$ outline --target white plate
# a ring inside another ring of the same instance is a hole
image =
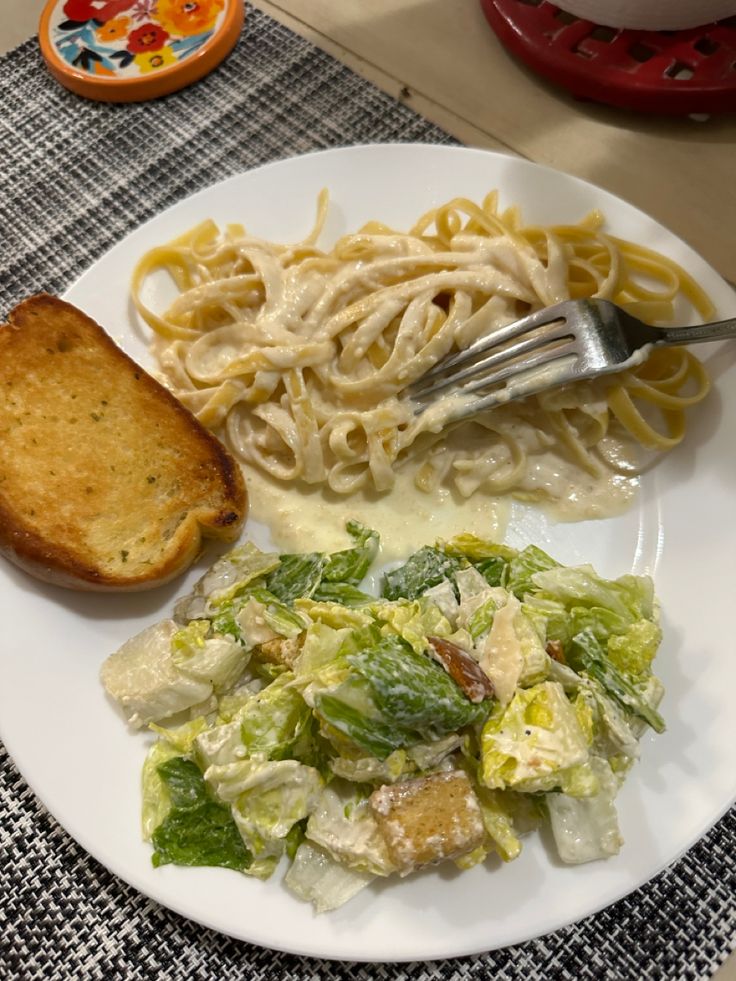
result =
[[[151,867],[150,850],[139,838],[139,772],[147,736],[131,736],[98,685],[98,667],[106,656],[139,628],[169,613],[175,596],[187,589],[202,567],[177,584],[137,596],[92,596],[43,586],[4,562],[0,567],[0,731],[25,778],[60,823],[100,862],[146,895],[192,919],[244,940],[293,952],[348,960],[391,961],[459,956],[516,943],[576,921],[634,890],[692,845],[725,810],[736,794],[736,770],[733,765],[733,693],[736,689],[732,605],[726,594],[734,581],[733,488],[736,484],[733,425],[736,415],[736,344],[727,349],[700,348],[717,383],[709,401],[692,413],[688,440],[646,478],[640,501],[627,516],[603,522],[553,526],[532,511],[515,510],[509,538],[513,544],[534,540],[565,562],[590,560],[611,577],[630,570],[654,572],[663,607],[665,639],[657,665],[668,689],[663,709],[669,726],[665,736],[644,738],[643,757],[620,796],[620,819],[627,845],[615,859],[579,867],[560,867],[538,838],[528,840],[519,860],[506,866],[489,864],[461,875],[446,867],[366,890],[338,912],[318,917],[287,893],[277,878],[265,884],[226,870]],[[710,293],[722,316],[736,315],[736,297],[714,271],[680,240],[636,209],[592,185],[518,159],[469,149],[403,145],[333,150],[272,164],[233,178],[182,201],[131,234],[91,268],[66,295],[98,320],[140,361],[148,361],[144,342],[133,333],[128,291],[131,269],[142,252],[210,216],[221,222],[242,220],[253,233],[283,241],[300,238],[312,222],[317,192],[326,185],[333,196],[326,240],[373,217],[404,228],[426,209],[459,194],[478,199],[491,188],[500,188],[504,202],[520,202],[529,221],[574,221],[595,207],[603,209],[615,233],[658,249],[681,262]],[[250,527],[263,545],[266,532]]]

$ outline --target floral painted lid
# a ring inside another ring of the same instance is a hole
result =
[[[123,102],[151,99],[183,88],[207,74],[228,54],[238,39],[244,20],[244,0],[49,0],[41,16],[39,35],[42,52],[51,73],[65,86],[80,95],[97,100]]]

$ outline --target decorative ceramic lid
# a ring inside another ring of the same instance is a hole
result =
[[[78,94],[95,100],[121,102],[148,100],[180,89],[200,79],[218,65],[235,45],[244,21],[244,0],[48,0],[39,24],[39,38],[43,55],[51,73],[61,84]]]

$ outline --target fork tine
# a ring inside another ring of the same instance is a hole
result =
[[[494,351],[481,360],[474,360],[463,369],[449,374],[429,372],[409,389],[411,397],[418,400],[434,397],[447,388],[461,384],[465,379],[477,377],[479,381],[462,386],[464,391],[472,391],[486,383],[485,371],[511,361],[522,355],[548,346],[552,343],[575,338],[566,322],[562,322],[555,330],[523,337],[515,343]],[[528,363],[520,364],[516,363],[513,367],[516,372],[522,372],[528,367]],[[560,351],[559,343],[555,350]]]
[[[520,380],[510,389],[506,387],[498,388],[486,395],[467,395],[469,386],[449,398],[455,401],[442,425],[452,422],[458,422],[494,407],[517,399],[524,398],[551,387],[560,381],[569,381],[572,360],[578,358],[574,350],[564,351],[557,349],[552,352],[544,352],[528,362],[520,371],[517,366],[507,366],[484,380],[482,387],[488,387],[499,384],[511,377],[515,376]],[[418,416],[429,407],[423,404],[414,413]],[[552,369],[557,362],[557,370],[540,372],[542,368]],[[475,385],[476,391],[482,385]]]
[[[462,368],[485,352],[534,329],[557,320],[565,321],[569,307],[569,300],[550,307],[544,308],[500,328],[481,338],[461,352],[439,362],[418,380],[421,387],[425,381],[456,368]]]

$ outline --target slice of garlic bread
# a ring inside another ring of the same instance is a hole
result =
[[[247,511],[247,495],[240,468],[218,440],[170,393],[124,353],[98,324],[72,305],[49,295],[38,295],[19,304],[0,328],[0,552],[36,577],[66,587],[93,590],[142,590],[162,584],[184,571],[201,552],[203,535],[232,542],[238,535]]]

